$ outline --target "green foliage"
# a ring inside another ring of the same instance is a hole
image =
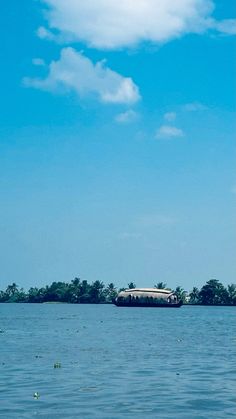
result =
[[[183,302],[184,304],[186,301],[186,292],[182,287],[178,286],[177,286],[175,290],[175,293],[178,299],[179,300]]]
[[[194,304],[198,303],[199,299],[199,291],[197,287],[193,287],[193,288],[189,295],[189,303]]]
[[[215,279],[210,279],[199,291],[195,286],[189,295],[189,304],[212,305],[236,305],[236,285],[234,284],[228,285],[227,288],[220,282]]]
[[[227,288],[229,301],[232,305],[236,305],[236,284],[229,284]]]
[[[166,289],[166,283],[162,282],[158,282],[155,286],[154,284],[154,288],[161,289]]]
[[[116,297],[118,293],[116,288],[114,284],[112,283],[110,283],[104,291],[104,293],[106,301],[107,302],[111,303]]]
[[[199,302],[202,304],[206,305],[211,304],[211,305],[224,304],[228,304],[229,302],[229,295],[227,290],[219,281],[215,279],[211,279],[203,286],[199,293]]]
[[[128,282],[128,289],[132,289],[136,288],[136,284],[134,282],[130,282],[129,284]]]
[[[8,285],[5,291],[0,291],[0,302],[22,302],[33,303],[56,302],[79,303],[111,303],[118,294],[117,290],[114,284],[110,283],[106,288],[101,281],[95,281],[90,285],[87,280],[81,280],[80,278],[76,278],[70,282],[72,283],[58,282],[53,282],[52,284],[42,288],[32,287],[26,293],[22,288],[18,290],[18,286],[14,283],[12,285]]]
[[[90,302],[93,303],[98,303],[105,302],[105,297],[103,292],[104,290],[104,285],[103,283],[99,281],[96,281],[91,285],[89,294]]]

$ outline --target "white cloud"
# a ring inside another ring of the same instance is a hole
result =
[[[156,131],[156,135],[155,136],[157,139],[162,138],[180,137],[183,137],[184,135],[184,134],[183,130],[174,126],[167,125],[163,125]]]
[[[175,112],[168,112],[164,114],[164,119],[169,122],[171,122],[175,120],[177,115],[176,114]]]
[[[183,110],[190,112],[192,112],[206,110],[208,109],[207,106],[203,105],[202,103],[196,102],[191,102],[193,103],[188,103],[183,106]]]
[[[32,61],[32,63],[36,66],[45,66],[45,61],[43,59],[39,58],[34,58]]]
[[[117,115],[116,114],[115,121],[119,123],[124,124],[128,123],[133,122],[138,118],[138,113],[133,110],[128,110],[124,112]]]
[[[48,8],[45,14],[48,20],[49,30],[42,27],[38,29],[38,35],[42,38],[47,38],[52,39],[59,34],[60,41],[62,35],[66,41],[81,41],[92,47],[106,49],[113,49],[135,45],[141,42],[148,41],[155,43],[162,43],[189,33],[203,33],[208,30],[212,30],[227,34],[231,34],[235,33],[235,20],[231,19],[217,22],[212,16],[214,8],[214,0],[208,0],[105,0],[42,0]],[[56,30],[55,34],[52,32]]]
[[[75,91],[80,97],[84,97],[93,95],[97,96],[100,101],[106,103],[114,103],[129,104],[137,102],[140,98],[138,87],[134,83],[131,78],[124,77],[105,66],[105,61],[100,61],[95,64],[88,58],[74,49],[69,47],[62,49],[60,57],[58,61],[52,61],[49,67],[49,74],[45,79],[25,78],[23,83],[28,86],[50,91],[61,91],[59,90]]]
[[[236,19],[228,19],[217,22],[214,22],[213,25],[220,33],[227,35],[235,35],[236,33]]]
[[[44,27],[42,26],[40,26],[37,31],[37,34],[39,38],[43,39],[52,40],[56,40],[56,35],[55,35],[50,31]]]

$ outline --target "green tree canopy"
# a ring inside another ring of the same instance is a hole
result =
[[[166,287],[166,283],[162,282],[158,282],[155,286],[154,284],[154,288],[161,289],[165,289]]]
[[[227,304],[229,301],[229,295],[227,290],[219,281],[215,279],[211,279],[203,286],[199,293],[199,301],[201,304],[212,305],[223,304]]]
[[[195,304],[198,303],[199,299],[199,289],[197,287],[193,287],[193,288],[189,295],[190,298],[189,301],[191,304]]]
[[[132,289],[136,288],[136,284],[134,282],[130,282],[129,284],[128,282],[128,289]]]

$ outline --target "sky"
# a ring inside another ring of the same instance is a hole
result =
[[[174,289],[178,284],[188,291],[194,286],[200,287],[208,280],[215,277],[225,285],[236,281],[235,239],[236,157],[236,58],[236,8],[233,0],[120,0],[13,0],[1,4],[0,24],[1,56],[0,137],[0,290],[13,282],[27,289],[31,286],[44,286],[54,281],[70,281],[76,276],[91,282],[98,280],[121,287],[132,281],[138,286],[152,286],[161,280]]]

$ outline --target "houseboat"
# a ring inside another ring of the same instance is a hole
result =
[[[148,288],[134,288],[132,289],[126,289],[120,292],[116,298],[115,297],[114,303],[116,306],[127,307],[165,307],[176,308],[181,307],[182,301],[178,299],[174,292],[170,290],[166,289]]]

